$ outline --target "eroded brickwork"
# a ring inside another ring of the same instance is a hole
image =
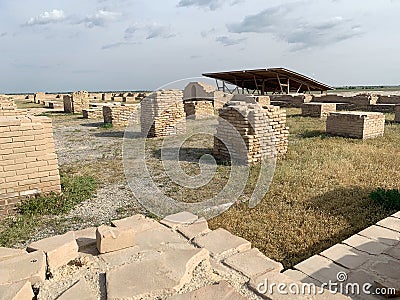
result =
[[[110,123],[116,126],[127,126],[131,120],[133,122],[136,124],[139,124],[139,120],[138,113],[139,104],[116,104],[114,105],[104,105],[102,109],[104,121],[104,123]]]
[[[396,122],[400,123],[400,105],[396,105],[395,108],[395,122]]]
[[[75,92],[71,95],[73,96],[65,95],[63,96],[64,106],[64,112],[69,113],[81,113],[85,109],[89,109],[89,101],[90,103],[89,97],[89,93],[85,91],[78,91],[80,92]]]
[[[330,114],[327,119],[326,132],[329,134],[346,137],[362,139],[366,139],[378,137],[384,135],[385,115],[381,113],[371,112],[336,112]]]
[[[52,129],[51,119],[46,117],[15,117],[0,117],[0,154],[1,158],[0,163],[0,215],[7,215],[23,197],[40,193],[57,192],[61,191],[57,157],[55,151]]]
[[[184,106],[186,117],[189,117],[195,119],[207,118],[208,117],[214,115],[214,109],[212,101],[202,100],[192,100],[188,101],[185,101]]]
[[[328,117],[331,113],[336,111],[336,103],[307,103],[302,106],[302,115],[305,116],[319,118],[324,118]]]

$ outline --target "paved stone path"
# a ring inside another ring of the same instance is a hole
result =
[[[341,293],[334,294],[321,287],[323,283],[338,282],[371,283],[371,291],[384,287],[395,287],[399,293],[400,265],[400,213],[395,214],[339,244],[295,266],[294,270],[283,271],[282,265],[266,257],[257,248],[251,248],[251,243],[222,229],[209,230],[206,220],[185,212],[169,216],[160,222],[138,215],[112,222],[109,226],[103,225],[48,238],[32,243],[24,250],[0,248],[0,299],[32,299],[35,293],[38,299],[190,299],[333,299],[350,299]],[[353,299],[380,299],[372,295],[355,295],[348,293]],[[306,287],[305,283],[316,283],[315,290],[300,292]]]

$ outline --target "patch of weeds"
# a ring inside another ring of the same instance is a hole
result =
[[[396,189],[389,190],[381,189],[383,188],[379,188],[369,194],[370,198],[377,204],[388,210],[393,210],[397,211],[400,210],[400,191]]]
[[[113,128],[113,124],[111,123],[103,123],[105,124],[101,124],[99,127],[99,128],[104,129],[108,129]]]

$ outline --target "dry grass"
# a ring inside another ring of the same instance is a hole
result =
[[[370,192],[378,187],[390,189],[400,187],[400,161],[398,155],[400,151],[400,125],[387,124],[385,137],[372,140],[363,141],[332,137],[327,137],[324,133],[325,123],[321,120],[299,117],[299,109],[290,109],[288,121],[291,133],[289,151],[285,160],[279,162],[269,192],[258,206],[253,209],[247,208],[245,204],[238,205],[209,222],[212,228],[223,227],[248,240],[268,256],[283,263],[285,267],[289,267],[341,241],[392,213],[377,206],[367,197]],[[388,115],[389,120],[393,119],[393,115]]]

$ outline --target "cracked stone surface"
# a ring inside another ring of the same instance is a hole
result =
[[[356,249],[368,253],[368,254],[377,255],[382,253],[390,247],[389,245],[386,245],[379,242],[357,234],[349,238],[344,241],[343,242],[343,243]]]
[[[189,212],[181,212],[176,214],[170,215],[161,220],[160,223],[169,227],[175,229],[183,225],[188,225],[194,223],[198,218],[199,217]]]
[[[98,227],[96,233],[96,242],[98,251],[103,254],[104,253],[120,250],[126,248],[133,247],[135,244],[134,240],[135,238],[135,233],[132,229],[126,228],[120,228],[107,226],[101,225],[103,226]]]
[[[4,285],[0,285],[0,300],[22,300],[31,299],[35,296],[32,289],[31,284],[29,281],[21,281],[16,283]]]
[[[61,300],[69,300],[73,299],[86,300],[95,300],[96,298],[92,293],[92,292],[86,281],[83,279],[81,279],[67,290],[59,297],[56,299]]]
[[[133,216],[118,220],[113,220],[112,223],[113,226],[123,228],[129,228],[133,229],[135,233],[137,233],[157,228],[163,228],[163,226],[161,225],[156,221],[152,219],[147,218],[142,215],[138,214]]]
[[[192,224],[179,226],[178,231],[180,233],[188,239],[191,240],[194,238],[211,231],[208,226],[208,224],[205,218],[200,218],[193,223]]]
[[[195,267],[199,265],[201,261],[208,259],[208,252],[204,249],[193,249],[189,250],[179,250],[175,249],[165,253],[161,253],[158,258],[132,263],[110,271],[106,273],[107,290],[107,294],[110,299],[132,299],[147,296],[155,296],[160,293],[171,292],[177,291],[190,281]]]
[[[367,262],[369,258],[368,254],[359,251],[353,248],[346,245],[341,244],[337,244],[326,250],[320,253],[320,255],[325,257],[348,269],[354,269],[358,268],[366,262]]]
[[[0,262],[5,260],[11,258],[22,255],[27,253],[26,251],[19,249],[15,249],[0,247]]]
[[[66,264],[70,261],[76,258],[78,254],[78,245],[76,242],[75,236],[73,232],[69,232],[65,234],[48,238],[35,242],[31,243],[27,248],[27,252],[38,251],[42,251],[46,253],[47,260],[48,266],[51,272],[52,272],[59,267]]]

